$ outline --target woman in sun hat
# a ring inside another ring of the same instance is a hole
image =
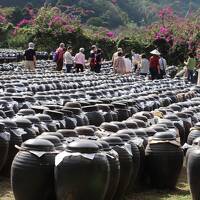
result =
[[[152,80],[157,79],[159,79],[160,73],[160,63],[159,65],[160,52],[156,49],[150,52],[152,55],[150,58],[150,68],[149,68]]]

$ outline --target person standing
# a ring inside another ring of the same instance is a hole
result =
[[[197,63],[196,59],[193,53],[189,53],[189,56],[187,62],[185,62],[187,69],[187,77],[188,81],[192,82],[193,83],[195,82],[194,77],[194,75]]]
[[[132,54],[132,61],[134,68],[134,72],[136,72],[141,61],[140,55],[136,53],[132,50],[131,52]]]
[[[63,68],[63,58],[65,51],[65,44],[64,43],[60,43],[59,48],[57,48],[55,55],[56,53],[56,59],[55,59],[57,66],[56,70],[59,71],[61,71]]]
[[[121,74],[125,74],[126,73],[126,69],[125,62],[123,56],[123,55],[120,51],[118,54],[118,57],[114,59],[113,68],[115,73]]]
[[[160,70],[159,59],[160,53],[159,51],[155,49],[156,50],[154,50],[150,52],[152,55],[150,58],[150,72],[152,80],[157,79],[159,79],[160,74]]]
[[[72,69],[74,61],[74,59],[71,53],[72,53],[72,48],[70,45],[67,49],[67,50],[64,54],[64,66],[65,64],[64,68],[65,68],[67,73],[70,73]]]
[[[149,72],[150,63],[146,56],[146,54],[142,54],[141,58],[140,71],[140,75],[145,76],[147,76]]]
[[[97,50],[95,62],[95,71],[96,73],[100,73],[101,69],[102,59],[102,51],[99,47]]]
[[[34,49],[35,46],[34,43],[30,42],[28,45],[28,49],[24,51],[26,52],[24,53],[25,63],[25,68],[29,70],[30,71],[35,71],[36,65],[36,53]]]
[[[132,63],[130,58],[128,57],[130,57],[129,54],[127,54],[124,56],[125,68],[126,73],[132,73]]]
[[[163,79],[166,74],[167,63],[166,59],[161,56],[160,56],[159,60],[160,70],[160,78]]]
[[[84,48],[80,48],[79,51],[80,52],[76,54],[74,60],[76,71],[78,74],[80,70],[82,73],[84,71],[85,63],[85,57],[84,50],[85,52]]]
[[[123,51],[122,48],[118,48],[117,50],[118,51],[114,53],[112,57],[112,64],[114,64],[115,59],[118,58],[118,53],[122,53],[123,55]]]
[[[96,57],[97,49],[96,45],[93,45],[90,52],[89,61],[90,69],[91,71],[95,71],[95,67],[96,67],[95,63]]]

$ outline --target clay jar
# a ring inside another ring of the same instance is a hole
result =
[[[112,149],[111,148],[108,143],[102,140],[98,140],[98,142],[102,145],[103,149],[103,150],[106,154],[108,162],[109,162],[110,172],[110,177],[108,187],[104,200],[112,200],[115,194],[118,187],[119,182],[120,178],[120,165],[118,153]]]
[[[115,195],[113,199],[114,200],[121,200],[124,195],[126,191],[128,186],[131,179],[133,167],[132,162],[132,157],[129,152],[125,149],[125,144],[121,138],[111,136],[113,137],[107,137],[102,139],[107,142],[108,142],[111,147],[117,152],[119,156],[120,166],[120,179],[118,187]]]
[[[55,149],[53,144],[47,140],[37,139],[31,139],[22,144],[19,152],[13,161],[11,172],[11,182],[14,194],[16,200],[28,200],[26,199],[33,200],[37,199],[39,198],[45,200],[55,200],[54,177]]]
[[[153,188],[164,189],[174,189],[181,171],[183,162],[183,151],[179,145],[180,144],[176,142],[176,137],[170,132],[163,132],[155,134],[152,138],[152,140],[150,140],[145,152],[145,166],[147,173],[149,177],[149,183]]]
[[[2,169],[6,161],[8,153],[9,143],[10,139],[10,135],[9,133],[5,131],[5,125],[2,123],[0,123],[0,170]]]
[[[85,113],[85,114],[88,118],[89,122],[90,125],[94,125],[98,127],[99,126],[104,122],[105,122],[105,120],[103,116],[103,113],[100,111],[99,110],[98,106],[92,105],[94,106],[86,106],[82,108]]]
[[[196,123],[194,127],[190,129],[190,132],[188,136],[187,143],[190,145],[192,145],[193,141],[197,138],[200,137],[200,123],[197,123],[197,125]]]
[[[99,152],[99,148],[97,144],[89,140],[78,140],[69,144],[66,151],[61,153],[62,154],[57,155],[55,163],[55,180],[56,186],[57,200],[72,199],[79,199],[86,200],[91,199],[100,200],[104,200],[108,185],[109,181],[109,164],[106,155]]]
[[[193,146],[192,148],[188,150],[187,155],[187,162],[186,164],[187,168],[187,172],[188,182],[190,186],[190,190],[192,195],[192,199],[194,200],[198,200],[200,195],[200,191],[198,186],[200,183],[200,173],[198,169],[199,169],[200,165],[200,144],[198,141],[198,145]]]

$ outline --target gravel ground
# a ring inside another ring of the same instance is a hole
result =
[[[177,189],[173,191],[165,191],[149,190],[141,191],[140,193],[136,193],[125,198],[125,200],[190,200],[192,199],[189,191],[189,187],[187,183],[186,173],[185,169],[183,169],[179,182],[177,186]],[[10,179],[4,179],[0,178],[0,200],[14,200],[14,199],[10,185],[9,180]]]

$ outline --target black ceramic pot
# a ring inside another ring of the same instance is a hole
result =
[[[102,146],[103,147],[103,151],[105,152],[109,163],[110,171],[110,177],[108,187],[104,200],[112,200],[115,194],[118,187],[119,182],[120,178],[120,165],[118,153],[112,149],[111,148],[108,143],[102,140],[98,140]]]
[[[9,144],[10,138],[10,134],[7,132],[5,132],[5,125],[2,123],[0,123],[0,172],[3,167],[7,159],[8,153]]]
[[[119,156],[120,166],[120,179],[118,187],[113,199],[114,200],[121,200],[124,195],[127,189],[131,179],[132,173],[133,168],[132,157],[124,147],[124,143],[121,138],[117,137],[107,137],[102,139],[107,142],[108,142],[111,147],[117,152]]]
[[[3,176],[9,177],[10,175],[10,171],[12,162],[14,158],[18,151],[15,147],[15,145],[21,146],[22,140],[21,132],[18,130],[17,125],[16,123],[10,120],[5,119],[5,120],[0,121],[5,125],[5,129],[10,135],[10,139],[9,143],[8,152],[7,158],[4,166],[0,173]]]
[[[17,118],[16,117],[15,122],[17,125],[17,126],[21,132],[22,137],[23,141],[25,141],[29,139],[35,138],[37,134],[36,135],[36,131],[32,128],[32,124],[31,121],[27,120],[29,119],[21,118]]]
[[[34,200],[39,198],[45,200],[54,200],[56,199],[55,195],[54,176],[55,152],[54,154],[55,149],[53,144],[47,140],[37,139],[31,139],[22,144],[20,152],[18,153],[13,161],[11,173],[11,182],[14,194],[15,200]]]
[[[200,196],[200,190],[198,186],[200,184],[199,181],[200,173],[198,169],[199,169],[200,165],[200,153],[199,148],[200,143],[198,139],[198,144],[194,146],[187,151],[186,159],[187,173],[188,181],[190,188],[191,193],[192,195],[192,199],[195,200],[199,200]]]
[[[57,196],[57,200],[74,199],[79,199],[86,200],[91,199],[100,200],[104,200],[106,192],[108,187],[109,179],[109,164],[105,154],[99,153],[99,147],[94,142],[87,140],[79,140],[68,144],[67,151],[62,153],[56,157],[55,176],[56,190]]]
[[[105,120],[103,116],[103,113],[100,111],[99,110],[98,106],[94,106],[96,105],[92,106],[86,106],[82,108],[85,113],[85,114],[88,118],[89,122],[90,125],[94,125],[98,127],[99,126],[104,122],[105,122]]]
[[[145,168],[149,177],[149,183],[151,187],[162,189],[171,189],[175,188],[176,184],[182,168],[183,160],[183,151],[180,146],[180,144],[176,142],[176,137],[170,132],[162,132],[154,135],[148,145],[145,152]]]

